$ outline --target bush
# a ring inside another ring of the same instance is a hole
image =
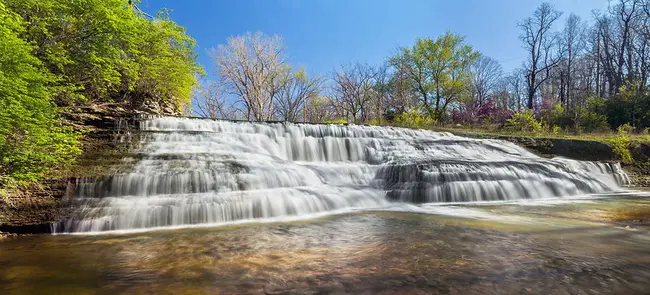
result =
[[[384,120],[378,118],[374,118],[369,120],[368,120],[366,124],[368,125],[379,126],[383,126],[387,125],[388,122],[384,119]]]
[[[437,121],[427,115],[419,109],[415,109],[410,111],[404,112],[397,116],[395,121],[398,126],[403,127],[418,129],[426,129],[434,127]]]
[[[585,112],[582,116],[579,123],[580,124],[576,127],[580,130],[587,132],[607,132],[611,130],[607,121],[607,116],[593,112]]]
[[[514,114],[512,118],[506,121],[510,124],[509,128],[513,131],[526,132],[531,132],[535,133],[542,130],[542,125],[539,121],[535,119],[534,114],[532,110],[526,110]]]
[[[456,124],[472,125],[479,124],[488,125],[495,124],[499,124],[501,125],[505,123],[507,119],[511,118],[513,113],[509,110],[505,108],[500,108],[495,104],[493,100],[489,100],[480,106],[476,107],[470,104],[462,104],[461,109],[451,111],[452,122]]]
[[[630,146],[630,140],[627,136],[623,135],[619,135],[607,141],[612,145],[612,146],[615,153],[619,156],[622,161],[630,163],[633,159],[632,158],[631,152],[629,148]]]
[[[551,129],[551,132],[554,134],[559,134],[562,130],[563,129],[559,126],[555,125],[553,125]]]
[[[617,129],[617,133],[621,135],[627,135],[632,133],[634,129],[635,128],[628,123],[624,123],[626,124],[620,125]]]
[[[348,124],[347,120],[343,119],[336,119],[334,120],[329,120],[323,121],[323,124],[342,124],[346,125]]]

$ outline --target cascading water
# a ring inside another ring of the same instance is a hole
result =
[[[353,208],[378,208],[396,202],[424,203],[505,200],[527,198],[558,197],[611,191],[628,182],[626,174],[615,164],[541,158],[509,142],[463,138],[447,133],[389,127],[236,122],[164,117],[146,120],[140,123],[143,137],[138,159],[124,159],[136,162],[130,171],[99,180],[78,182],[74,217],[54,228],[56,232],[80,232],[143,229],[159,227],[222,223],[232,221],[288,216],[295,216]]]

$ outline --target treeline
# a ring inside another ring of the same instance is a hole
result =
[[[294,69],[288,64],[281,37],[250,33],[232,38],[211,51],[218,70],[219,81],[204,81],[196,94],[195,113],[205,117],[257,120],[277,120],[323,122],[331,121],[373,124],[389,124],[423,127],[436,125],[471,126],[536,131],[542,128],[556,132],[599,132],[630,125],[638,130],[650,127],[650,95],[648,89],[650,69],[650,0],[617,0],[611,2],[605,11],[594,11],[592,19],[584,20],[574,14],[567,15],[563,24],[559,24],[562,14],[548,3],[542,4],[528,17],[519,22],[521,44],[527,51],[527,57],[521,68],[506,74],[498,61],[482,54],[466,42],[463,37],[449,32],[437,38],[420,38],[411,46],[401,48],[382,65],[376,66],[360,63],[345,65],[326,75],[307,75],[304,69]]]
[[[72,129],[61,113],[82,105],[115,102],[135,109],[153,105],[176,111],[181,111],[190,103],[192,90],[196,84],[196,75],[202,72],[194,54],[195,41],[187,35],[184,29],[169,19],[167,11],[162,11],[156,16],[147,15],[136,6],[138,1],[123,0],[0,0],[0,190],[26,184],[42,178],[63,165],[70,163],[80,151],[79,143],[80,133]]]

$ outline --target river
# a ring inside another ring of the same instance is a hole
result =
[[[582,198],[457,205],[427,205],[390,207],[383,210],[349,212],[293,221],[244,223],[219,226],[129,233],[114,233],[91,235],[38,235],[22,237],[0,243],[0,284],[6,294],[308,294],[344,293],[387,294],[497,294],[512,293],[551,294],[643,294],[650,290],[650,226],[646,219],[650,214],[650,200],[643,195],[625,194]]]

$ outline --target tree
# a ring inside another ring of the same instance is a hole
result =
[[[505,77],[505,83],[509,92],[510,100],[509,105],[511,109],[518,111],[522,111],[522,101],[524,101],[524,96],[526,91],[525,87],[526,82],[525,71],[524,69],[517,69]]]
[[[248,120],[260,121],[271,120],[273,116],[273,99],[277,94],[284,82],[288,66],[285,62],[285,57],[282,39],[278,36],[267,36],[260,32],[250,33],[228,38],[227,44],[221,45],[211,51],[212,58],[216,64],[220,78],[228,92],[238,98],[245,106]]]
[[[571,13],[567,19],[560,41],[563,53],[564,61],[564,68],[560,73],[566,88],[560,95],[560,101],[566,106],[570,104],[574,88],[574,71],[576,60],[582,53],[585,47],[585,24],[581,21],[580,17],[575,14]]]
[[[306,108],[310,100],[318,95],[322,84],[322,79],[318,77],[312,78],[308,77],[304,69],[300,69],[294,72],[288,71],[284,74],[287,76],[281,79],[282,83],[277,93],[275,100],[275,107],[278,117],[285,121],[298,122],[302,116],[302,120],[306,120]]]
[[[52,90],[49,85],[55,81],[55,77],[46,70],[40,60],[31,54],[36,48],[18,36],[26,33],[26,24],[20,16],[8,10],[4,4],[0,2],[0,43],[0,191],[0,198],[3,194],[3,189],[42,179],[51,168],[69,163],[80,151],[77,145],[77,135],[69,128],[62,126],[59,122],[59,109],[52,103],[51,96]]]
[[[221,83],[219,81],[206,79],[200,82],[200,86],[195,90],[194,97],[194,104],[196,108],[193,113],[196,115],[207,118],[216,119],[236,119],[237,110],[229,100],[227,94],[224,90]]]
[[[344,66],[339,70],[333,74],[332,80],[334,84],[332,90],[337,106],[346,117],[351,117],[354,123],[366,122],[367,113],[372,111],[369,106],[374,96],[373,91],[373,86],[376,75],[375,69],[366,64],[357,63],[352,65]]]
[[[153,19],[125,0],[89,0],[71,1],[49,0],[6,0],[7,8],[29,21],[26,25],[26,29],[19,37],[35,45],[33,53],[56,78],[52,83],[55,87],[54,100],[60,107],[102,101],[126,102],[136,108],[146,102],[172,106],[177,112],[190,102],[192,89],[196,84],[196,75],[202,73],[201,67],[196,63],[195,42],[185,33],[185,29],[171,21],[167,10],[163,10]]]
[[[331,120],[335,119],[334,104],[333,100],[331,98],[323,96],[318,96],[311,98],[308,102],[306,113],[306,121],[313,123],[323,123],[324,121]]]
[[[531,110],[533,107],[536,94],[542,84],[549,78],[551,69],[560,61],[559,56],[551,51],[556,44],[556,36],[550,31],[554,22],[563,14],[558,11],[549,3],[542,3],[536,10],[532,17],[527,18],[518,25],[522,30],[520,38],[524,43],[524,48],[528,51],[529,57],[525,64],[526,72],[527,100],[527,107]]]
[[[502,79],[503,71],[499,62],[492,58],[482,55],[470,66],[471,90],[474,102],[477,106],[481,106],[492,93],[496,91],[499,84]]]
[[[400,54],[392,59],[392,63],[409,76],[415,91],[419,96],[424,107],[432,118],[439,120],[443,117],[449,104],[458,100],[459,96],[467,89],[469,78],[469,67],[480,54],[469,45],[465,44],[463,37],[449,32],[435,40],[429,38],[418,39],[412,48],[403,48]]]

